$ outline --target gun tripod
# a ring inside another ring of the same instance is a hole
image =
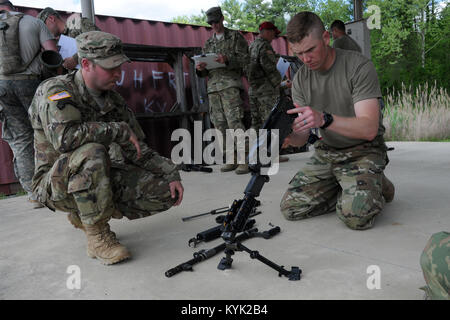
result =
[[[251,259],[256,259],[261,262],[270,267],[278,272],[279,277],[284,276],[288,277],[288,279],[293,281],[300,280],[302,271],[299,267],[293,266],[290,271],[286,270],[283,266],[278,265],[260,254],[257,250],[252,250],[242,244],[238,236],[237,238],[227,239],[225,242],[225,251],[226,256],[222,258],[217,268],[221,270],[231,269],[231,267],[233,260],[231,257],[237,251],[243,251],[249,254]],[[251,237],[262,237],[265,239],[269,239],[273,236],[280,232],[280,227],[277,227],[261,233],[254,232]],[[222,236],[225,240],[229,236],[233,235],[225,232]]]
[[[300,280],[302,271],[299,267],[293,266],[290,271],[259,254],[259,252],[248,248],[240,242],[251,237],[260,236],[267,239],[280,232],[279,227],[260,233],[253,229],[249,230],[248,220],[258,203],[256,199],[259,195],[265,183],[269,181],[269,176],[261,173],[262,164],[258,161],[255,165],[248,165],[252,176],[245,190],[243,199],[234,201],[227,214],[224,219],[222,237],[225,241],[221,245],[207,251],[200,251],[194,254],[194,258],[171,269],[166,272],[166,276],[170,277],[179,272],[188,270],[192,270],[192,265],[209,258],[213,256],[219,252],[224,251],[226,255],[219,263],[218,269],[223,270],[230,269],[233,261],[232,256],[237,251],[243,251],[249,254],[252,259],[256,259],[277,271],[280,277],[285,276],[294,281]],[[279,137],[278,141],[278,145],[273,145],[280,149],[285,139],[290,133],[292,124],[296,116],[295,114],[287,114],[287,110],[295,108],[290,97],[282,95],[277,102],[266,121],[262,129],[266,129],[266,135],[260,136],[256,145],[251,148],[249,159],[258,154],[259,147],[264,146],[264,141],[267,141],[267,150],[272,150],[271,145],[276,142],[272,140],[272,133],[274,133],[274,137]]]

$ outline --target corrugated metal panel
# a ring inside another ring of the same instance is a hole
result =
[[[138,113],[159,112],[168,112],[176,102],[174,75],[173,69],[166,63],[155,63],[133,62],[123,66],[122,78],[117,87],[117,91],[124,97],[131,109]],[[140,44],[167,47],[203,47],[204,43],[212,35],[212,29],[208,27],[144,20],[96,15],[96,24],[101,30],[111,33],[121,38],[124,43]],[[178,127],[177,119],[159,119],[140,121],[148,138],[149,145],[165,156],[170,156],[170,151],[173,145],[170,141],[171,132]],[[0,185],[16,182],[12,168],[12,154],[7,143],[0,139]],[[288,46],[284,37],[280,37],[271,42],[276,52],[284,55],[288,55]],[[39,13],[41,9],[18,7],[19,11],[35,16]],[[250,44],[258,34],[249,32],[242,32]],[[187,59],[184,64],[186,86],[189,88],[188,66]],[[186,95],[189,110],[192,105],[192,95],[187,88]],[[242,94],[245,103],[243,108],[248,109],[248,98],[245,90]],[[65,18],[73,12],[59,12]],[[247,88],[246,80],[243,85]]]

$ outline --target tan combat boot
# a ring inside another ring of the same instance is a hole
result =
[[[391,181],[384,175],[384,172],[382,175],[382,194],[386,201],[388,203],[392,202],[394,198],[395,192],[395,188]]]
[[[109,219],[103,219],[92,225],[83,224],[84,226],[88,241],[87,246],[87,253],[90,258],[98,258],[103,264],[108,265],[114,264],[129,258],[132,257],[126,247],[120,244],[115,235],[110,229],[108,222]]]
[[[227,164],[223,165],[220,169],[221,172],[227,172],[235,170],[238,166],[236,158],[236,152],[234,155],[234,159],[232,164]]]
[[[238,166],[237,164],[227,164],[223,165],[220,169],[221,172],[227,172],[235,170]]]
[[[248,164],[239,164],[236,169],[235,172],[237,174],[244,174],[249,173],[249,168]]]

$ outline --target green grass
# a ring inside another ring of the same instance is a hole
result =
[[[386,129],[385,138],[388,141],[419,141],[450,142],[450,97],[446,90],[442,88],[437,88],[435,85],[430,87],[427,82],[414,90],[410,88],[402,87],[402,91],[389,93],[385,98],[384,120],[383,123]]]

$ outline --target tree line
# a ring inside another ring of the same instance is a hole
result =
[[[365,0],[363,4],[365,18],[369,18],[373,13],[367,9],[374,4],[379,8],[380,18],[379,28],[370,30],[371,44],[371,57],[376,67],[383,92],[401,89],[402,85],[416,87],[427,82],[446,89],[450,90],[450,10],[448,0]],[[257,32],[259,24],[263,21],[272,21],[284,35],[288,21],[298,12],[308,10],[318,14],[328,29],[332,22],[337,19],[348,22],[353,20],[353,0],[274,0],[270,2],[263,0],[223,0],[220,5],[228,28],[245,31]],[[181,16],[174,18],[172,22],[200,25],[207,26],[205,11],[209,8],[205,8],[199,15]]]

